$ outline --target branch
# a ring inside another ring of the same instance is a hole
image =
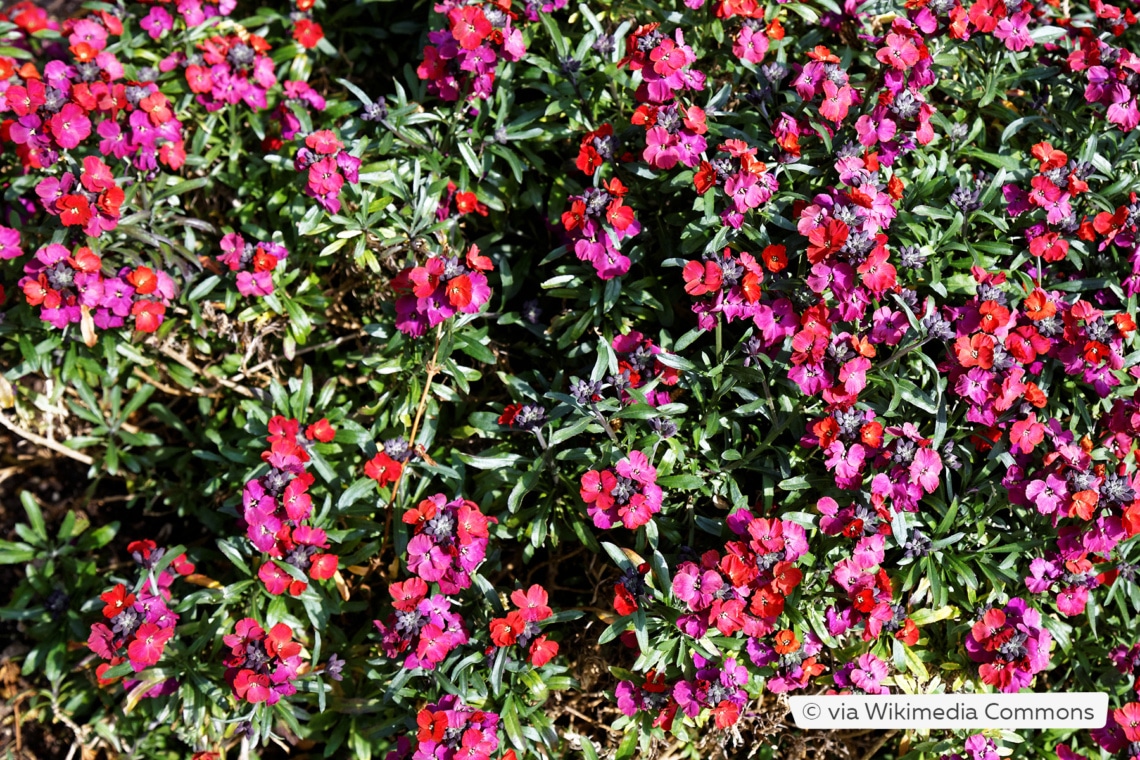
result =
[[[30,431],[24,430],[8,420],[4,414],[0,413],[0,424],[18,436],[33,443],[90,466],[94,464],[94,458],[65,446],[53,440],[38,435]]]

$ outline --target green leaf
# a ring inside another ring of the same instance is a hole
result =
[[[48,540],[48,536],[42,512],[34,496],[29,491],[20,491],[20,499],[28,518],[32,530],[35,536],[41,540],[45,545]]]

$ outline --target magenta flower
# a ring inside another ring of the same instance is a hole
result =
[[[0,226],[0,259],[8,260],[16,258],[23,255],[23,251],[21,247],[20,233],[16,229]]]
[[[924,447],[917,450],[909,468],[910,482],[919,484],[926,493],[932,493],[938,488],[940,475],[943,467],[941,458],[936,450]]]

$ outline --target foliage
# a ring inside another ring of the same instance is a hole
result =
[[[67,21],[23,1],[1,15],[0,422],[15,445],[4,464],[23,469],[36,449],[89,484],[60,505],[30,484],[10,501],[23,515],[0,546],[0,562],[20,571],[0,618],[25,646],[15,656],[31,693],[23,709],[84,747],[132,757],[214,757],[299,748],[331,757],[725,756],[763,746],[761,757],[863,755],[864,745],[790,727],[782,694],[1081,690],[1111,693],[1109,725],[1091,732],[915,731],[860,740],[894,758],[1134,756],[1140,749],[1137,703],[1140,499],[1134,444],[1140,428],[1135,312],[1140,285],[1140,71],[1133,10],[1104,3],[998,0],[580,3],[181,0],[177,3],[88,2]]]

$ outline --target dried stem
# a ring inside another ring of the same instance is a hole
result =
[[[414,452],[416,448],[416,439],[426,408],[434,377],[439,373],[440,368],[437,362],[442,336],[443,322],[437,327],[433,356],[427,366],[427,374],[425,384],[418,405],[409,439],[409,445]],[[380,552],[382,556],[391,538],[393,518],[392,514],[407,467],[401,468],[393,487],[385,522],[384,540]]]
[[[38,435],[30,431],[24,430],[8,420],[4,414],[0,413],[0,425],[6,428],[18,436],[33,443],[80,462],[89,466],[94,463],[94,458],[65,446],[53,440]]]

